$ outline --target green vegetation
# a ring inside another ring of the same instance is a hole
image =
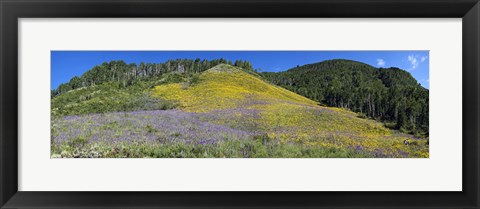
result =
[[[355,61],[345,60],[330,60],[323,62],[301,66],[283,72],[273,73],[261,73],[264,78],[273,83],[311,99],[329,106],[344,108],[357,112],[362,119],[367,117],[391,124],[389,127],[401,130],[406,133],[414,134],[423,137],[428,137],[429,133],[429,91],[421,86],[408,72],[397,68],[375,68],[369,65]]]
[[[170,157],[256,157],[276,157],[289,158],[312,157],[408,157],[425,158],[429,156],[428,140],[401,133],[387,128],[381,123],[343,108],[325,107],[312,100],[266,81],[254,71],[225,64],[220,64],[200,73],[190,73],[174,71],[155,76],[134,80],[128,85],[124,86],[122,81],[110,81],[86,87],[81,87],[56,95],[52,100],[52,157]]]
[[[174,108],[178,105],[174,102],[151,97],[149,91],[155,84],[160,82],[145,81],[143,82],[139,82],[124,88],[117,82],[109,82],[89,87],[80,88],[63,93],[61,96],[57,96],[51,99],[51,113],[52,117],[71,115],[79,115],[95,113],[117,112],[121,111],[125,112],[129,111],[148,110],[165,110]]]
[[[74,77],[67,83],[62,84],[56,89],[52,91],[52,111],[54,116],[72,115],[118,111],[152,110],[159,109],[171,109],[177,107],[176,102],[162,100],[158,98],[152,98],[149,91],[156,85],[165,84],[181,83],[181,89],[187,89],[200,81],[200,73],[220,64],[229,64],[241,68],[249,74],[258,77],[262,77],[270,82],[320,103],[330,106],[344,108],[358,113],[360,118],[369,118],[384,122],[387,127],[400,130],[406,133],[414,134],[420,137],[429,137],[429,91],[419,85],[415,79],[406,71],[396,68],[377,68],[358,62],[346,60],[333,60],[301,66],[280,73],[263,73],[259,76],[248,61],[237,60],[233,63],[225,59],[211,60],[194,60],[178,59],[156,64],[151,63],[127,64],[122,61],[114,61],[96,66],[79,77]],[[62,93],[66,95],[59,98]]]
[[[331,148],[333,147],[319,147],[305,146],[298,144],[281,144],[274,141],[266,142],[260,138],[255,140],[239,141],[226,141],[215,144],[207,144],[200,146],[193,144],[172,143],[172,144],[132,142],[120,142],[115,144],[109,143],[103,143],[87,144],[81,143],[72,145],[67,143],[52,146],[53,157],[77,158],[176,158],[276,158],[367,158],[375,156],[368,153],[354,150]]]

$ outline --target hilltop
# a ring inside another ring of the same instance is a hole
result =
[[[186,111],[199,112],[206,112],[214,110],[220,110],[232,108],[238,108],[256,102],[273,102],[277,101],[297,103],[308,105],[316,105],[316,103],[304,97],[279,87],[267,83],[257,76],[247,73],[243,69],[224,64],[220,64],[200,74],[197,82],[192,84],[184,82],[156,86],[153,91],[153,95],[158,98],[178,102],[181,107]]]

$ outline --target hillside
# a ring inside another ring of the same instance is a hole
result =
[[[225,64],[221,64],[200,73],[186,76],[175,74],[166,74],[155,79],[137,83],[125,88],[108,82],[98,85],[69,91],[61,94],[52,99],[52,112],[62,113],[55,116],[52,122],[52,156],[57,157],[428,157],[428,144],[426,140],[395,132],[384,127],[382,123],[358,117],[356,113],[344,109],[320,106],[317,102],[267,82],[252,71]],[[409,146],[404,144],[405,139],[411,142]]]
[[[219,110],[244,107],[250,103],[259,101],[268,102],[282,101],[299,103],[307,105],[316,105],[316,103],[304,97],[284,89],[267,83],[256,76],[247,73],[243,70],[226,64],[220,64],[200,74],[198,83],[190,84],[184,83],[177,83],[155,86],[153,93],[155,97],[172,101],[178,101],[180,105],[184,110],[194,112],[208,112],[214,110]]]
[[[363,63],[349,60],[330,60],[322,62],[300,66],[283,72],[274,73],[268,72],[262,73],[263,77],[272,83],[297,93],[318,102],[329,106],[345,108],[353,111],[370,118],[385,122],[393,128],[399,129],[407,133],[415,134],[419,136],[428,137],[429,112],[428,111],[429,91],[421,86],[408,72],[397,68],[376,68]]]
[[[232,61],[223,59],[206,60],[196,59],[179,59],[171,60],[161,63],[145,63],[143,62],[139,64],[133,63],[127,64],[122,60],[106,62],[95,66],[84,73],[80,76],[73,76],[68,82],[60,84],[56,89],[51,90],[51,94],[52,98],[59,95],[76,89],[94,86],[106,83],[115,83],[124,88],[139,82],[143,82],[146,80],[154,80],[159,77],[164,76],[171,73],[184,74],[190,75],[199,73],[209,69],[219,64],[229,64],[253,72],[254,71],[250,62],[241,60]]]

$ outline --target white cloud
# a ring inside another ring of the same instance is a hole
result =
[[[419,63],[417,59],[414,55],[409,55],[408,57],[408,61],[409,61],[411,65],[411,69],[413,70],[418,67]]]
[[[382,59],[377,59],[377,65],[381,67],[385,66],[386,63],[387,62]]]
[[[409,62],[411,66],[409,70],[413,70],[417,68],[418,67],[420,63],[424,62],[429,57],[425,56],[420,57],[417,55],[410,55],[407,57]]]
[[[427,56],[423,56],[422,58],[421,56],[421,62],[424,62],[427,58]]]

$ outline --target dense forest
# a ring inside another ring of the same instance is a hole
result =
[[[58,88],[51,91],[52,98],[60,94],[83,87],[93,86],[108,82],[115,82],[120,83],[121,86],[126,87],[131,85],[138,81],[163,75],[167,73],[174,72],[189,75],[202,72],[211,68],[219,64],[227,64],[242,68],[249,71],[253,71],[252,65],[249,61],[238,60],[232,63],[231,61],[225,59],[205,60],[201,60],[198,58],[194,60],[190,59],[180,59],[172,60],[162,63],[141,63],[138,65],[134,63],[128,64],[123,61],[117,61],[105,62],[92,68],[79,77],[77,76],[71,78],[69,82],[59,85]]]
[[[385,122],[391,127],[420,136],[428,137],[429,123],[429,91],[421,86],[408,72],[397,68],[375,68],[369,65],[355,61],[345,60],[330,60],[323,62],[301,66],[282,72],[275,73],[269,72],[262,73],[263,77],[273,83],[326,105],[337,107],[346,108],[358,113],[362,116],[371,118]]]

